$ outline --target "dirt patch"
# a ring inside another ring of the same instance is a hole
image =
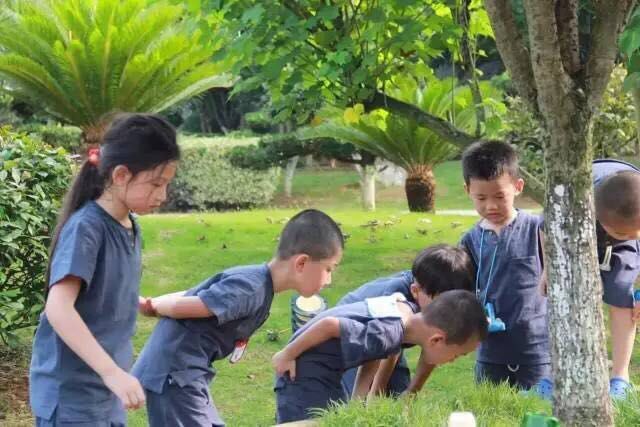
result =
[[[28,369],[30,353],[30,347],[26,346],[21,346],[14,349],[10,349],[0,345],[0,425],[7,426],[13,426],[32,425],[32,420],[28,406]]]

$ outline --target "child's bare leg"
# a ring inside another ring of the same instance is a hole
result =
[[[636,331],[636,324],[633,318],[633,310],[630,308],[625,308],[610,306],[610,323],[612,343],[612,358],[613,364],[611,373],[611,377],[619,377],[629,381],[629,366],[632,354]]]

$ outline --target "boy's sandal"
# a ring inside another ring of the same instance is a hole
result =
[[[610,379],[610,384],[609,391],[610,397],[614,400],[622,400],[626,399],[631,391],[633,391],[634,387],[631,383],[620,377],[614,377]]]

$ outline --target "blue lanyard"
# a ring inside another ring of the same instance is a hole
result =
[[[475,286],[476,290],[476,294],[479,298],[480,294],[479,287],[479,280],[481,272],[482,266],[482,257],[484,237],[485,230],[483,227],[481,235],[481,239],[479,253],[479,258],[478,269],[477,269]],[[498,247],[497,243],[493,253],[493,254],[488,276],[485,289],[482,305],[486,305],[486,302],[490,285],[491,284],[492,274],[496,258]]]

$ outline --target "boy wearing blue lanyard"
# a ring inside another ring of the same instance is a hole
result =
[[[477,297],[485,309],[490,320],[489,336],[481,345],[478,351],[475,372],[476,381],[505,382],[521,389],[528,389],[550,374],[550,355],[548,339],[547,312],[546,299],[538,290],[543,268],[540,238],[542,218],[514,209],[514,198],[522,192],[525,183],[518,175],[518,162],[515,150],[508,144],[498,141],[481,141],[470,146],[463,154],[462,161],[465,189],[482,219],[463,236],[461,244],[468,251],[476,268],[475,288]]]

